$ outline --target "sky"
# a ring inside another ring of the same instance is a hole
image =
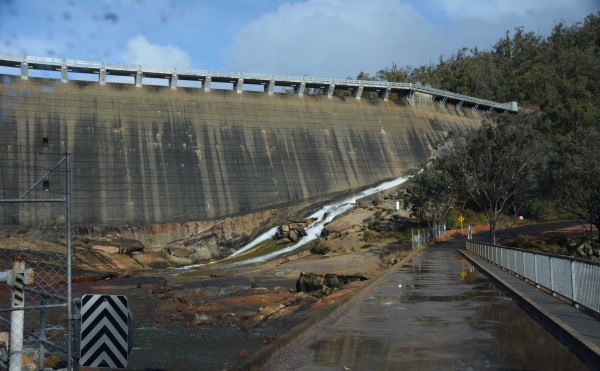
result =
[[[588,14],[600,11],[600,0],[51,0],[0,0],[0,52],[69,59],[186,68],[339,78],[354,77],[362,71],[372,74],[391,64],[417,66],[435,63],[443,56],[447,57],[464,47],[488,50],[508,31],[512,33],[517,26],[541,35],[548,35],[557,22],[569,24],[583,21]]]

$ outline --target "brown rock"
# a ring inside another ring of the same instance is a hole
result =
[[[50,368],[51,369],[55,369],[58,365],[60,363],[60,359],[56,355],[52,354],[46,354],[45,357],[44,364],[46,369]]]
[[[115,246],[103,245],[93,245],[92,248],[94,250],[99,251],[110,254],[116,254],[120,252],[119,248]]]
[[[195,325],[203,325],[212,324],[216,323],[216,320],[204,314],[196,314],[195,317],[195,319],[193,323]]]
[[[183,257],[183,258],[187,257],[193,253],[195,252],[195,250],[191,248],[185,246],[177,245],[171,245],[167,247],[167,249],[168,253],[176,257]]]
[[[290,230],[289,235],[289,239],[293,242],[297,242],[299,238],[299,236],[298,232],[294,229],[295,230]]]
[[[246,349],[242,349],[239,353],[239,356],[242,358],[246,358],[249,354],[249,353]]]
[[[226,326],[230,326],[234,324],[235,323],[239,322],[240,318],[236,315],[233,313],[223,313],[216,316],[216,320],[219,325]]]
[[[240,327],[240,330],[246,332],[250,332],[250,330],[259,325],[263,323],[266,319],[265,317],[260,315],[261,314],[255,314],[251,316],[244,320]]]

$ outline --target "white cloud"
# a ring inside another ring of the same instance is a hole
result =
[[[563,17],[579,16],[580,10],[587,12],[591,12],[598,8],[597,0],[544,0],[543,2],[538,0],[489,0],[483,1],[461,0],[437,0],[440,6],[445,9],[448,14],[453,17],[462,19],[467,18],[479,18],[494,22],[499,21],[508,16],[521,18],[530,21],[542,18],[550,21],[559,20]]]
[[[394,62],[399,65],[417,65],[428,63],[431,57],[435,62],[439,55],[446,51],[443,31],[426,20],[410,5],[397,0],[309,0],[304,2],[282,5],[274,12],[265,14],[242,27],[234,37],[234,42],[226,57],[231,68],[236,70],[282,74],[320,76],[344,78],[355,75],[362,70],[372,73]]]
[[[169,45],[163,46],[151,44],[143,35],[139,34],[127,41],[127,51],[122,57],[127,63],[136,64],[156,66],[178,67],[187,68],[191,66],[191,57],[183,50],[175,46]]]

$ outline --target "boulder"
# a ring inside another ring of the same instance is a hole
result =
[[[215,319],[204,314],[196,314],[193,323],[195,325],[205,325],[217,323]]]
[[[359,274],[355,275],[342,275],[330,274],[320,275],[312,273],[306,273],[302,272],[296,283],[296,288],[297,292],[304,292],[317,297],[321,297],[324,295],[328,295],[332,293],[334,289],[340,288],[351,282],[367,280],[367,278]]]
[[[301,272],[300,276],[296,283],[296,288],[297,292],[304,292],[308,293],[313,291],[320,290],[322,286],[322,276],[312,273],[307,273]]]
[[[289,239],[293,242],[297,242],[299,239],[299,233],[294,229],[289,231]]]
[[[192,248],[186,246],[173,244],[174,245],[169,245],[167,248],[167,252],[171,255],[177,257],[186,258],[190,255],[196,251]]]
[[[231,326],[236,323],[240,321],[240,320],[239,316],[238,316],[233,313],[223,313],[216,316],[216,320],[219,325],[226,326]]]
[[[92,249],[96,251],[99,251],[110,254],[117,254],[120,252],[119,248],[115,246],[105,245],[92,245]]]

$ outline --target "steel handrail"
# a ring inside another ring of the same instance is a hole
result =
[[[376,80],[339,79],[320,77],[254,73],[218,70],[203,70],[187,68],[168,67],[108,62],[101,62],[44,57],[28,56],[10,53],[0,52],[0,59],[16,62],[37,63],[59,67],[64,66],[76,68],[117,70],[135,73],[161,73],[169,75],[177,74],[195,76],[202,78],[215,77],[237,79],[250,79],[266,81],[283,81],[291,83],[316,83],[328,85],[337,85],[355,87],[371,87],[383,89],[396,89],[414,91],[471,103],[507,110],[513,110],[512,103],[501,103],[442,90],[419,84],[392,82]]]

